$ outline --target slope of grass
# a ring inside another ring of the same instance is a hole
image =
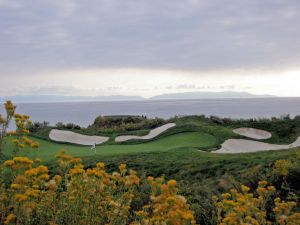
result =
[[[201,132],[184,132],[165,137],[160,139],[145,143],[128,145],[107,145],[97,146],[96,151],[90,149],[90,147],[84,147],[72,145],[65,144],[61,144],[39,139],[35,138],[31,139],[40,143],[40,147],[39,150],[31,150],[28,155],[30,157],[38,157],[46,161],[49,160],[54,159],[56,153],[62,149],[65,149],[67,153],[77,157],[84,157],[88,156],[92,157],[99,156],[116,155],[134,153],[141,153],[159,151],[167,151],[173,149],[182,148],[183,151],[185,147],[186,148],[207,148],[216,145],[217,141],[215,137],[209,134]],[[10,155],[14,147],[9,138],[5,145],[6,153],[5,151],[6,157]],[[27,153],[28,149],[24,148],[20,153],[21,155]]]

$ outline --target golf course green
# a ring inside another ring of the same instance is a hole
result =
[[[159,139],[151,141],[145,143],[125,145],[103,145],[97,146],[95,150],[93,150],[89,147],[78,146],[69,144],[62,144],[44,140],[32,137],[31,139],[40,143],[40,146],[38,150],[34,149],[30,150],[26,147],[19,152],[20,155],[26,154],[30,157],[36,157],[40,158],[44,161],[53,160],[56,154],[61,150],[65,150],[65,152],[73,156],[80,157],[93,156],[116,155],[134,153],[140,153],[162,151],[166,151],[174,149],[182,148],[184,152],[184,148],[194,148],[196,150],[213,146],[217,143],[217,139],[213,136],[209,134],[201,132],[186,132],[182,133],[178,133],[170,136],[163,137]],[[11,141],[12,137],[6,140],[5,146],[6,152],[4,153],[8,156],[11,155],[14,146]]]

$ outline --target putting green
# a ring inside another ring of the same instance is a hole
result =
[[[172,149],[188,147],[186,148],[198,148],[211,147],[217,144],[217,139],[213,136],[209,134],[201,132],[183,132],[185,133],[180,133],[169,136],[156,140],[145,143],[128,145],[105,145],[97,146],[96,151],[90,149],[90,147],[84,147],[72,145],[65,144],[61,144],[43,140],[34,138],[31,139],[40,143],[40,148],[37,150],[31,150],[31,152],[27,153],[29,157],[38,157],[46,161],[54,159],[56,153],[63,149],[69,154],[73,156],[80,157],[90,156],[97,155],[116,155],[134,153],[150,152],[159,151],[167,151]],[[4,149],[6,149],[5,155],[11,155],[14,146],[8,138],[5,144],[6,145]],[[28,149],[25,148],[21,150],[20,155],[24,155],[24,153],[28,152]]]

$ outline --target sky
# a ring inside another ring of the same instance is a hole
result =
[[[300,0],[144,0],[0,0],[0,96],[41,94],[72,95],[138,95],[146,97],[167,93],[198,91],[244,91],[255,94],[269,94],[279,96],[300,96]]]

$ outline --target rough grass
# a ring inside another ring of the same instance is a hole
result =
[[[152,176],[157,177],[162,176],[168,179],[174,179],[179,181],[180,191],[188,200],[196,214],[197,222],[205,225],[215,224],[212,220],[212,212],[215,209],[211,200],[212,195],[222,193],[232,188],[240,188],[240,183],[256,185],[259,180],[267,180],[270,175],[269,169],[276,160],[281,159],[291,159],[296,157],[297,149],[289,150],[236,154],[217,154],[197,151],[193,148],[185,148],[183,149],[176,149],[165,152],[148,152],[133,154],[90,157],[83,157],[84,163],[87,167],[94,166],[96,162],[101,161],[105,162],[107,168],[111,171],[115,171],[120,162],[127,164],[129,169],[135,169],[142,176]],[[300,182],[299,177],[295,178]]]

